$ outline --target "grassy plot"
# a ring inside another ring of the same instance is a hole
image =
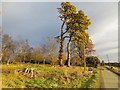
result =
[[[105,66],[106,68],[120,76],[120,68],[119,67],[111,66]]]
[[[2,87],[5,88],[37,88],[99,88],[99,83],[100,73],[98,69],[94,68],[93,69],[93,73],[90,73],[86,71],[87,72],[83,73],[83,67],[77,66],[66,67],[66,66],[61,67],[59,66],[42,65],[34,64],[22,64],[20,65],[16,64],[12,64],[10,65],[2,65]],[[36,68],[37,72],[38,72],[36,76],[31,78],[31,77],[28,76],[18,72],[18,71],[26,67],[32,68]]]

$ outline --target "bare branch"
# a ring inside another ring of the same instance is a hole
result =
[[[62,35],[66,34],[68,31],[67,29],[66,31],[62,33]]]
[[[66,38],[70,38],[70,36],[64,36],[64,40]]]

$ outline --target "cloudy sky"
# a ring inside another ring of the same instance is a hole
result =
[[[33,2],[3,2],[2,5],[2,9],[3,15],[2,19],[3,29],[4,33],[6,33],[10,34],[13,38],[14,39],[16,39],[21,36],[24,40],[27,39],[29,39],[31,45],[34,46],[40,44],[38,43],[43,43],[47,36],[48,37],[53,37],[59,35],[60,31],[60,27],[61,23],[60,19],[58,17],[59,14],[58,13],[57,8],[60,7],[60,2],[41,2],[37,3]],[[72,2],[77,8],[77,10],[83,10],[85,13],[90,19],[92,23],[89,27],[88,32],[90,36],[93,41],[95,50],[96,50],[95,55],[99,56],[101,60],[103,60],[107,61],[107,59],[106,55],[108,55],[111,62],[112,61],[118,61],[118,3],[116,2]]]

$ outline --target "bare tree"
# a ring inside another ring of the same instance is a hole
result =
[[[3,56],[2,60],[8,61],[7,62],[8,65],[11,59],[12,61],[12,59],[14,55],[13,56],[14,52],[14,46],[12,38],[7,34],[5,34],[3,35],[2,44],[2,48]]]
[[[51,61],[51,64],[55,64],[57,55],[58,55],[57,50],[57,43],[55,39],[51,37],[48,37],[45,42],[42,46],[42,50],[45,55],[46,53],[46,57],[47,55]]]

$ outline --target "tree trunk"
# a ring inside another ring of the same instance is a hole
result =
[[[64,52],[63,47],[64,49],[63,41],[61,41],[60,46],[61,44],[60,48],[59,55],[60,66],[63,66],[63,56]]]
[[[7,65],[9,65],[10,59],[10,57],[7,62]]]
[[[70,56],[71,58],[70,52],[70,48],[71,36],[67,44],[67,54],[68,52],[67,57],[67,62],[69,68],[70,65]]]
[[[82,64],[82,57],[80,53],[79,52],[79,56],[78,54],[80,60],[81,60],[79,63],[80,67]]]
[[[2,63],[2,59],[3,55],[1,51],[0,60],[0,65]]]
[[[26,58],[26,55],[24,54],[23,62],[25,62]]]
[[[61,27],[61,31],[60,40],[60,47],[59,54],[59,58],[60,64],[59,62],[60,66],[63,66],[63,60],[64,48],[64,43],[63,30],[65,22],[64,20],[63,23]]]
[[[45,64],[45,59],[43,59],[43,64]]]
[[[85,46],[84,44],[83,54],[84,66],[84,73],[86,70],[86,65],[85,54]]]

